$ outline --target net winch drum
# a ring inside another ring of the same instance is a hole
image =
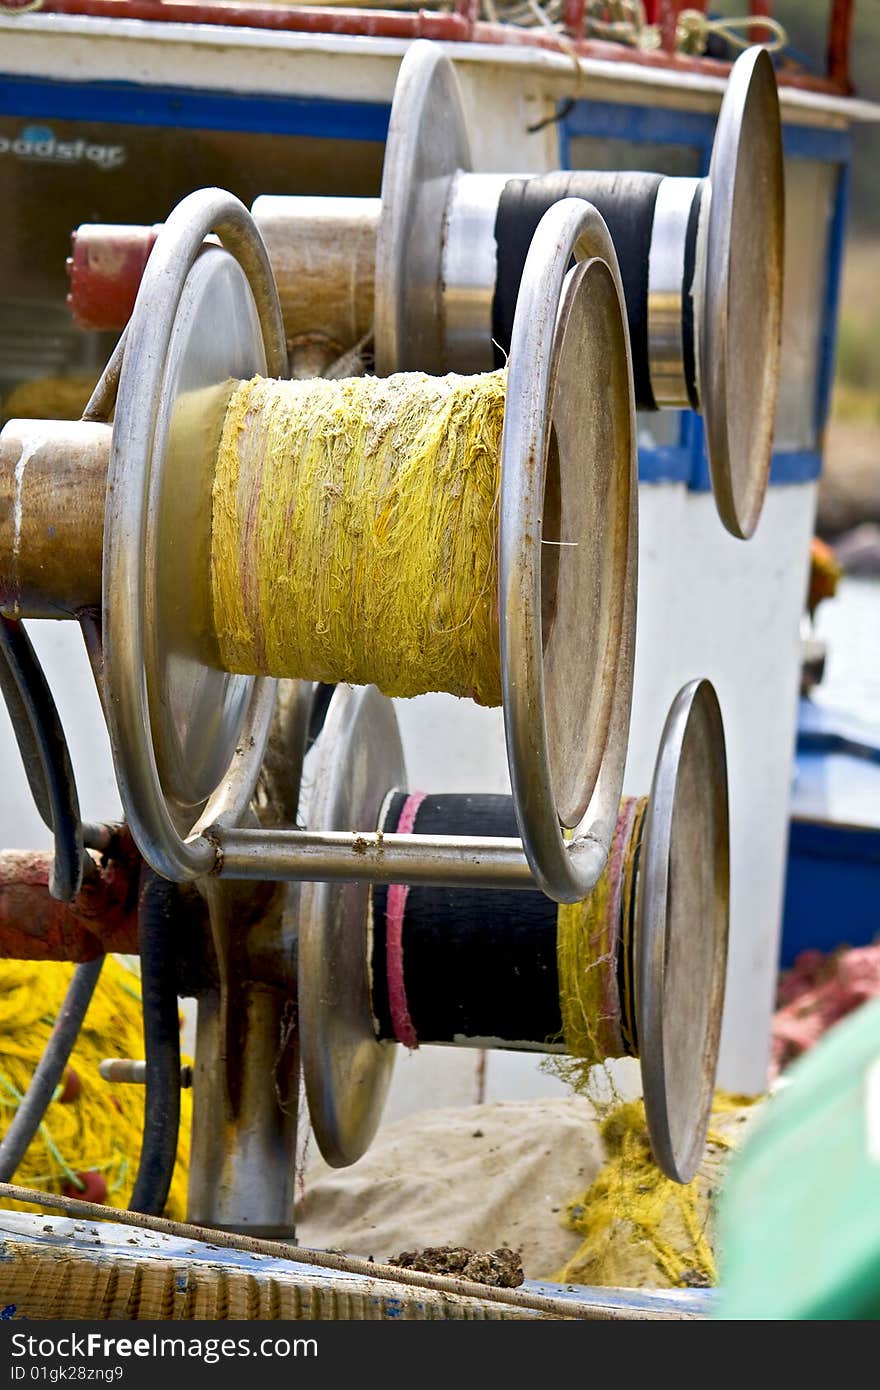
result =
[[[52,549],[53,479],[60,448],[70,473],[91,476],[92,511],[78,529],[103,535],[103,570],[67,583],[80,603],[103,599],[105,709],[123,806],[139,848],[150,866],[173,880],[219,876],[268,879],[349,878],[451,882],[483,877],[504,886],[537,884],[557,900],[580,900],[600,875],[614,828],[626,751],[632,690],[637,551],[635,426],[631,367],[622,287],[608,230],[594,208],[574,198],[556,204],[543,218],[525,269],[511,351],[501,447],[498,561],[502,691],[509,764],[522,846],[516,839],[442,843],[398,836],[375,840],[235,828],[259,771],[272,703],[272,682],[221,670],[213,642],[209,562],[213,467],[226,402],[237,378],[254,374],[285,375],[286,350],[280,309],[266,249],[248,211],[230,193],[204,189],[180,203],[157,236],[123,340],[89,406],[90,423],[10,422],[0,439],[0,477],[9,501],[7,543],[0,554],[4,609],[27,617],[30,602],[52,609],[56,596],[41,592],[41,553]],[[542,544],[545,509],[569,544]],[[96,448],[94,419],[115,411]],[[54,441],[50,459],[42,459],[43,436]]]
[[[721,520],[732,534],[747,538],[757,526],[769,474],[780,352],[783,275],[784,178],[779,105],[772,63],[766,51],[755,46],[741,55],[732,68],[718,119],[708,177],[697,179],[643,173],[571,171],[540,175],[474,173],[461,96],[453,65],[434,43],[417,40],[405,54],[396,84],[385,155],[381,198],[264,196],[252,205],[276,275],[288,341],[308,373],[368,339],[374,324],[377,371],[478,372],[499,364],[507,353],[520,278],[530,239],[544,210],[564,195],[592,201],[609,226],[621,266],[630,327],[637,407],[647,409],[693,407],[703,414],[713,490]],[[85,327],[121,328],[120,306],[130,302],[158,228],[83,225],[74,235],[70,268],[72,312]]]
[[[693,681],[681,690],[670,708],[659,746],[648,804],[634,860],[633,929],[626,945],[635,988],[635,1022],[648,1126],[654,1158],[667,1175],[680,1183],[692,1179],[703,1153],[716,1073],[727,958],[729,879],[727,779],[723,727],[715,691],[707,681]],[[477,886],[468,890],[411,889],[401,905],[400,968],[404,999],[420,1043],[565,1052],[561,1042],[555,905],[538,893],[490,893]],[[392,894],[366,884],[309,883],[300,890],[298,1008],[302,1060],[311,1121],[324,1158],[335,1167],[353,1163],[365,1152],[379,1123],[397,1049],[390,974],[386,977],[383,928]],[[454,833],[485,821],[502,834],[515,821],[510,798],[454,796],[407,799],[404,761],[393,706],[374,689],[340,686],[334,696],[319,745],[313,787],[305,812],[310,828],[353,827],[371,831],[389,823],[390,807],[413,803],[429,809],[431,823]]]
[[[735,535],[747,538],[756,527],[769,475],[781,339],[784,183],[778,98],[771,58],[761,47],[743,53],[732,68],[718,120],[707,179],[580,172],[522,177],[473,173],[460,89],[452,64],[436,46],[424,40],[411,47],[400,69],[387,140],[376,251],[375,336],[377,370],[381,373],[416,368],[431,372],[483,370],[508,348],[507,336],[527,230],[557,196],[582,196],[594,204],[610,226],[621,265],[627,299],[638,406],[645,408],[692,406],[703,413],[713,489],[722,523]]]

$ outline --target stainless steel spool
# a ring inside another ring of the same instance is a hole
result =
[[[679,692],[670,710],[658,750],[638,870],[634,951],[639,1052],[649,1134],[656,1163],[676,1182],[690,1182],[701,1160],[709,1121],[717,1062],[727,958],[729,875],[726,762],[723,729],[715,691],[707,681],[693,681]],[[398,1044],[377,1040],[370,977],[371,894],[366,884],[306,884],[300,898],[298,994],[302,1060],[310,1117],[322,1155],[334,1167],[352,1164],[367,1150],[381,1117]],[[406,786],[402,750],[392,705],[373,688],[338,687],[321,738],[318,769],[306,816],[309,827],[375,829],[389,794]]]
[[[266,251],[243,204],[221,190],[204,190],[185,199],[169,217],[151,254],[127,331],[115,407],[104,526],[103,605],[105,708],[123,807],[137,844],[154,869],[172,879],[195,878],[213,869],[217,851],[199,832],[209,825],[238,820],[251,797],[261,763],[274,699],[274,682],[226,675],[206,655],[198,639],[208,627],[207,560],[209,554],[212,447],[218,437],[230,378],[265,370],[274,375],[286,375],[287,356],[280,310]],[[202,244],[215,231],[223,249]]]
[[[458,882],[464,879],[529,886],[532,871],[547,894],[560,900],[581,898],[601,874],[614,825],[625,757],[631,696],[637,553],[634,421],[630,357],[620,280],[607,228],[593,208],[577,199],[550,208],[534,238],[526,269],[511,360],[502,444],[499,539],[499,620],[508,752],[523,844],[494,840],[441,843],[442,837],[391,837],[369,844],[354,835],[251,829],[237,825],[259,769],[272,700],[272,684],[223,673],[213,635],[209,578],[212,467],[226,402],[236,375],[262,370],[283,374],[285,353],[280,311],[264,246],[248,212],[228,194],[207,189],[184,200],[159,232],[125,336],[91,405],[91,414],[107,414],[118,375],[104,518],[103,593],[107,717],[124,808],[144,858],[168,878],[347,879]]]
[[[645,827],[638,886],[637,931],[634,947],[637,1026],[647,1121],[655,1160],[676,1181],[689,1182],[699,1166],[710,1118],[718,1056],[726,973],[729,915],[729,829],[726,753],[721,712],[713,686],[706,680],[692,682],[679,692],[667,716],[654,772]]]
[[[750,49],[734,65],[719,117],[708,177],[709,208],[702,249],[698,242],[698,272],[702,274],[703,312],[696,318],[699,386],[714,496],[722,521],[733,534],[747,539],[757,527],[769,478],[781,348],[784,254],[784,176],[778,95],[770,57],[764,49]]]
[[[769,475],[781,335],[784,195],[780,118],[773,65],[765,49],[751,48],[733,65],[719,115],[708,180],[668,178],[660,184],[650,254],[648,307],[649,365],[657,405],[681,408],[690,404],[684,368],[682,283],[687,225],[698,184],[703,185],[693,286],[697,384],[717,508],[727,530],[747,538],[756,527]],[[473,174],[460,91],[451,62],[435,44],[423,40],[411,45],[400,68],[387,140],[376,253],[375,338],[377,369],[383,374],[412,369],[434,372],[483,370],[492,365],[492,306],[495,284],[495,220],[501,191],[513,174]]]
[[[371,885],[363,881],[354,883],[308,882],[300,890],[298,953],[298,1017],[301,1059],[311,1122],[322,1154],[329,1164],[339,1167],[354,1163],[369,1146],[381,1116],[396,1052],[395,1045],[377,1041],[371,1011],[366,949]],[[321,736],[320,759],[305,821],[311,829],[375,832],[387,791],[406,784],[404,756],[393,705],[373,687],[337,686]]]

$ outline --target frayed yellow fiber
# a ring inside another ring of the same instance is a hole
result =
[[[569,1056],[565,1061],[587,1068],[610,1057],[622,1055],[619,1033],[608,1013],[606,1000],[610,976],[612,983],[616,972],[616,952],[617,938],[609,918],[611,888],[607,866],[591,894],[580,903],[559,905],[557,917],[557,961],[560,1007],[565,1045]],[[562,1060],[553,1057],[551,1065]]]
[[[642,1100],[619,1105],[603,1121],[601,1132],[610,1157],[590,1188],[567,1205],[564,1226],[584,1237],[582,1245],[564,1267],[551,1277],[560,1282],[623,1287],[680,1287],[715,1284],[717,1276],[714,1248],[713,1205],[727,1152],[738,1145],[753,1098],[716,1092],[705,1156],[695,1180],[684,1186],[666,1178],[652,1160]]]
[[[546,1071],[569,1084],[576,1092],[589,1093],[591,1068],[607,1059],[636,1054],[631,1011],[631,942],[635,901],[635,860],[641,841],[647,798],[624,798],[620,803],[615,832],[604,870],[593,891],[580,903],[559,905],[557,916],[557,964],[562,1034],[567,1054],[548,1056],[543,1065]]]
[[[95,376],[76,376],[54,377],[50,376],[27,381],[16,387],[2,402],[0,409],[0,421],[13,418],[79,420],[95,387],[96,380]]]
[[[15,1175],[15,1183],[59,1194],[78,1172],[99,1171],[107,1182],[107,1205],[123,1208],[127,1205],[137,1171],[143,1125],[144,1087],[104,1082],[98,1074],[98,1063],[106,1057],[143,1057],[143,1033],[139,978],[116,958],[107,957],[69,1063],[82,1084],[78,1097],[70,1101],[53,1100]],[[67,963],[0,960],[0,1132],[6,1132],[48,1040],[75,967]],[[178,1157],[165,1214],[174,1219],[185,1220],[192,1104],[192,1091],[182,1090]],[[41,1208],[3,1200],[4,1207],[33,1211]]]
[[[494,706],[501,702],[497,585],[497,517],[505,372],[435,378],[417,374],[340,380],[272,381],[256,378],[235,388],[227,409],[214,481],[211,570],[214,620],[222,665],[234,672],[375,685],[388,696],[408,696],[440,690]]]

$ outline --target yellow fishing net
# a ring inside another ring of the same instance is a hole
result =
[[[79,420],[96,384],[94,376],[71,376],[67,377],[45,377],[26,382],[14,389],[3,401],[1,414],[4,419],[21,418]]]
[[[222,664],[229,671],[373,685],[395,697],[440,690],[495,706],[501,702],[496,540],[505,372],[435,378],[419,374],[328,380],[243,382],[234,390],[227,409],[214,482],[211,567],[214,619]]]
[[[717,1276],[714,1248],[714,1202],[729,1151],[739,1145],[754,1099],[720,1092],[715,1095],[705,1154],[696,1178],[685,1186],[667,1179],[654,1163],[649,1144],[643,1101],[637,1100],[617,1106],[606,1115],[600,1130],[609,1158],[591,1186],[568,1203],[564,1217],[565,1226],[583,1237],[582,1244],[566,1265],[552,1276],[557,1281],[602,1286],[639,1287],[683,1287],[715,1284]]]
[[[134,1183],[140,1150],[144,1105],[144,1086],[107,1083],[97,1073],[100,1061],[108,1057],[143,1058],[142,1012],[138,977],[115,957],[107,957],[69,1064],[79,1082],[78,1094],[72,1099],[61,1099],[76,1086],[59,1087],[40,1127],[15,1174],[14,1182],[55,1193],[79,1191],[77,1173],[100,1172],[107,1184],[107,1204],[125,1208]],[[48,1040],[75,967],[67,963],[0,960],[0,1132],[5,1133]],[[165,1214],[175,1219],[185,1220],[192,1093],[183,1089],[178,1157]],[[39,1208],[4,1201],[2,1205],[33,1211]]]

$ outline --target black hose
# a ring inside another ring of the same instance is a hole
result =
[[[56,1088],[60,1083],[98,981],[104,960],[103,955],[76,967],[50,1036],[27,1090],[0,1144],[0,1182],[10,1181],[40,1125]]]
[[[75,777],[60,717],[32,644],[21,622],[0,615],[0,684],[33,798],[41,817],[54,835],[54,860],[49,892],[58,901],[71,901],[81,887],[83,868],[83,844]]]
[[[146,1070],[144,1128],[138,1171],[128,1209],[150,1215],[161,1215],[166,1205],[176,1160],[179,1134],[181,1069],[175,947],[176,917],[176,886],[145,869],[139,904],[139,934]]]

